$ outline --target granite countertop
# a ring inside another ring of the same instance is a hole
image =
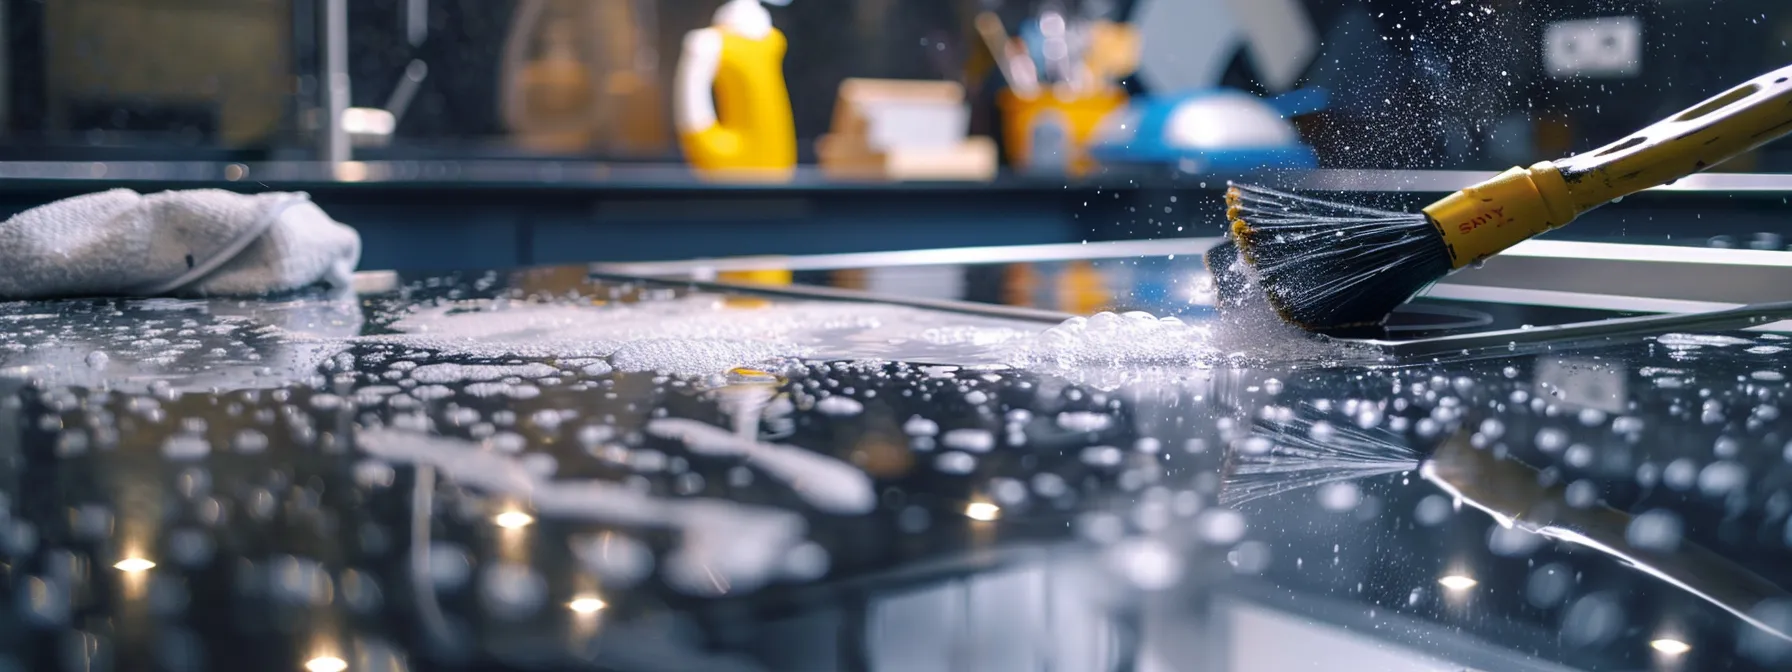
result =
[[[0,670],[797,670],[1278,669],[1322,659],[1369,669],[1785,669],[1792,661],[1792,555],[1786,530],[1792,495],[1784,337],[1753,332],[1674,334],[1596,344],[1545,343],[1469,357],[1404,361],[1350,345],[1228,333],[1220,325],[1111,315],[1067,323],[878,303],[807,300],[562,269],[395,276],[386,287],[258,300],[92,299],[0,304],[0,564]]]

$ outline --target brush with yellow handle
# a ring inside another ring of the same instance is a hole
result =
[[[1230,239],[1207,253],[1206,261],[1217,282],[1223,307],[1244,302],[1252,284],[1283,319],[1310,331],[1327,332],[1378,325],[1397,307],[1436,280],[1533,237],[1568,224],[1579,215],[1621,197],[1694,174],[1792,132],[1792,66],[1768,73],[1596,151],[1509,171],[1445,197],[1415,214],[1378,210],[1245,185],[1231,184],[1226,195]]]

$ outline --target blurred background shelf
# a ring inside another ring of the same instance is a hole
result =
[[[1407,208],[1501,168],[1585,149],[1709,94],[1712,86],[1792,61],[1792,10],[1782,1],[1527,3],[1493,0],[1457,6],[1425,0],[1140,0],[1058,3],[1074,20],[1138,25],[1138,71],[1119,83],[1133,96],[1171,96],[1214,86],[1265,96],[1317,88],[1330,92],[1327,106],[1293,123],[1325,168],[1312,172],[1249,176],[1185,172],[1184,167],[1100,167],[1075,177],[1008,171],[979,182],[858,182],[829,180],[814,165],[816,140],[831,131],[842,82],[852,78],[934,81],[963,87],[970,136],[993,138],[1010,157],[997,100],[1005,85],[975,18],[987,9],[1018,36],[1046,3],[955,0],[799,2],[769,10],[791,45],[784,62],[802,167],[787,184],[698,182],[683,168],[670,130],[670,88],[683,34],[708,24],[718,0],[250,0],[67,0],[0,3],[5,81],[0,88],[0,215],[104,187],[302,190],[364,234],[367,267],[419,270],[570,262],[655,260],[771,253],[805,254],[1206,236],[1220,233],[1219,190],[1231,178],[1358,193],[1365,202]],[[1719,168],[1747,172],[1708,174],[1595,211],[1556,238],[1785,249],[1792,148],[1780,142]],[[330,8],[340,7],[348,106],[377,111],[396,106],[390,136],[352,149],[350,162],[321,163]],[[1575,36],[1599,36],[1603,60],[1574,45]],[[1451,45],[1498,44],[1462,55]],[[566,113],[587,123],[563,128]]]
[[[1327,167],[1495,169],[1588,148],[1709,95],[1713,82],[1733,82],[1792,60],[1792,9],[1779,0],[1562,2],[1530,3],[1495,0],[1468,5],[1416,0],[1087,0],[1058,3],[1075,16],[1137,22],[1143,40],[1138,74],[1123,81],[1130,93],[1163,95],[1216,86],[1273,96],[1297,87],[1322,87],[1334,94],[1327,110],[1301,121],[1301,131]],[[145,160],[192,158],[196,153],[239,152],[232,160],[269,160],[315,150],[324,74],[322,10],[331,0],[66,0],[0,4],[6,81],[0,88],[0,157],[53,160],[140,156]],[[348,106],[383,108],[419,61],[428,66],[392,136],[410,157],[357,148],[357,159],[412,158],[435,152],[471,159],[555,152],[551,144],[528,139],[542,121],[523,100],[530,67],[547,62],[555,26],[574,29],[582,68],[601,97],[559,91],[569,104],[585,105],[598,128],[560,151],[595,159],[678,160],[669,129],[669,89],[682,35],[707,23],[719,0],[356,0],[344,4]],[[772,9],[775,24],[790,37],[786,71],[802,159],[814,162],[814,140],[827,132],[840,84],[850,78],[930,80],[962,83],[972,104],[971,134],[1001,138],[995,99],[1002,81],[973,25],[978,12],[991,9],[1014,32],[1045,4],[1034,0],[804,1]],[[1744,169],[1773,173],[1792,169],[1792,153],[1783,143],[1741,160]],[[1577,32],[1609,39],[1616,61],[1568,48]],[[159,146],[168,154],[137,153],[122,144]]]

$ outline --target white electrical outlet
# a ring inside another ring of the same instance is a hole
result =
[[[1642,52],[1642,21],[1634,15],[1557,22],[1547,25],[1544,32],[1544,61],[1547,72],[1554,78],[1593,77],[1634,77],[1640,73]]]

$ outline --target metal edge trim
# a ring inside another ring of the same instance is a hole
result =
[[[588,272],[589,277],[626,282],[647,282],[694,287],[711,291],[724,291],[802,299],[886,304],[928,309],[987,317],[1005,318],[1031,322],[1055,324],[1075,316],[1068,313],[1038,309],[957,301],[889,296],[854,290],[795,285],[771,285],[647,277],[605,272]]]
[[[1746,304],[1611,295],[1551,290],[1521,289],[1505,287],[1438,283],[1420,295],[1427,298],[1604,310],[1658,313],[1699,313],[1738,308]]]
[[[1532,239],[1522,242],[1503,252],[1501,256],[1613,261],[1774,267],[1792,267],[1792,252],[1681,246],[1548,240]]]
[[[1605,339],[1629,339],[1681,330],[1730,330],[1755,329],[1792,318],[1792,301],[1739,306],[1735,308],[1705,312],[1618,318],[1533,328],[1445,336],[1411,341],[1370,340],[1365,342],[1375,345],[1394,357],[1413,357],[1478,351],[1503,346],[1527,346],[1545,342],[1561,343]]]
[[[1224,239],[1216,237],[1008,246],[994,246],[792,256],[748,256],[674,261],[595,263],[588,265],[592,273],[622,275],[672,275],[772,269],[795,271],[844,269],[877,266],[915,266],[1020,263],[1180,255],[1185,254],[1197,256]]]

